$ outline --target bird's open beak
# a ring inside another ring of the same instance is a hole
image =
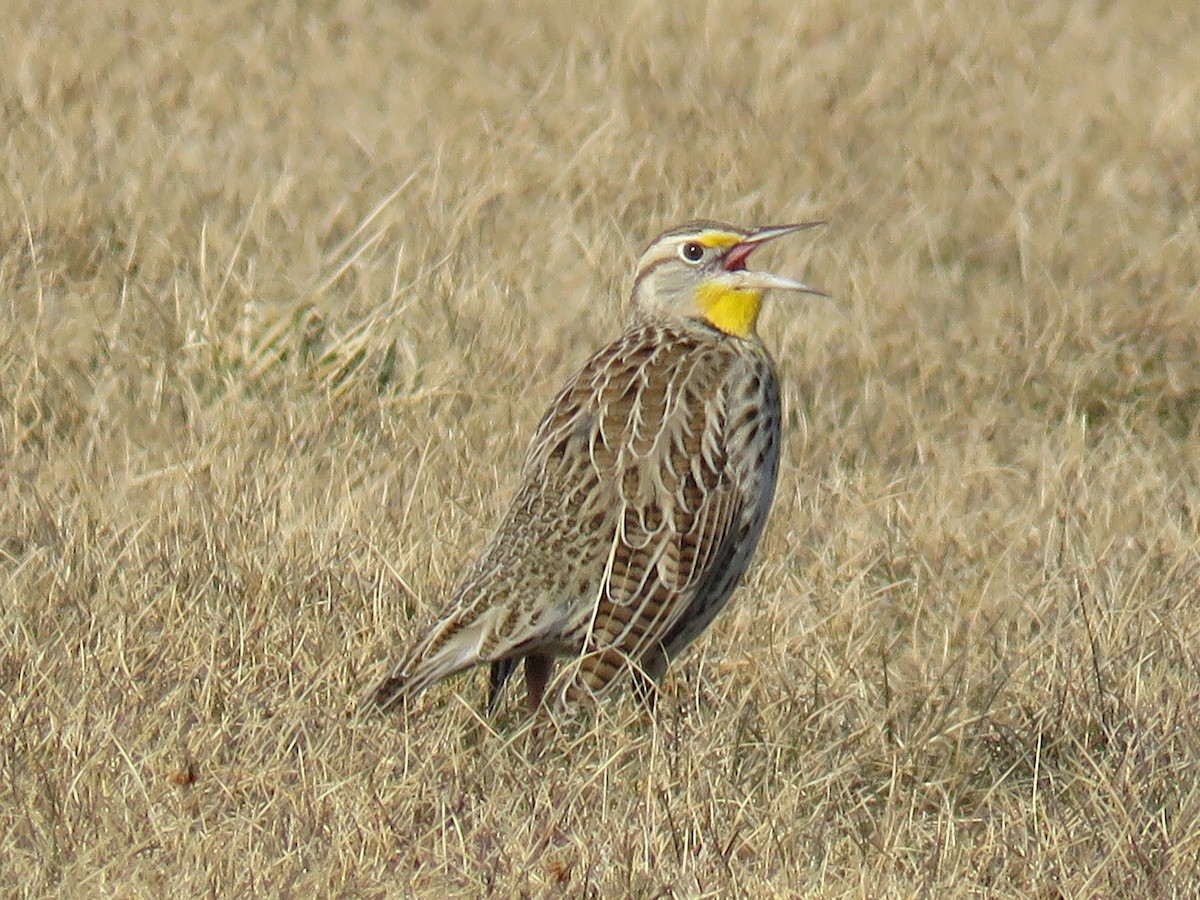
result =
[[[825,221],[814,221],[804,223],[760,228],[756,232],[728,250],[722,262],[723,267],[726,271],[734,274],[738,287],[757,290],[778,289],[798,291],[823,296],[828,296],[825,292],[789,278],[771,273],[754,271],[745,269],[746,260],[758,246],[781,236],[823,225]]]

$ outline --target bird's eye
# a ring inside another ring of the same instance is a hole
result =
[[[699,262],[704,257],[704,249],[703,245],[695,241],[690,241],[682,245],[680,252],[682,258],[686,261],[693,263]]]

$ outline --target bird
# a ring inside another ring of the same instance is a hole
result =
[[[407,706],[428,687],[471,666],[491,665],[486,710],[493,712],[510,677],[523,659],[527,709],[537,713],[552,682],[562,696],[603,695],[627,673],[640,693],[652,700],[670,662],[711,624],[743,577],[763,531],[775,493],[781,447],[781,390],[777,369],[756,328],[767,291],[786,291],[828,296],[799,280],[746,268],[750,254],[769,241],[825,223],[818,221],[748,228],[699,219],[665,231],[647,246],[637,263],[623,332],[592,355],[555,396],[531,439],[515,494],[497,529],[449,597],[448,605],[405,655],[370,686],[361,705],[386,710]],[[557,680],[553,670],[560,659],[568,664]]]

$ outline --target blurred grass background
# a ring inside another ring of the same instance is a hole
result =
[[[1178,3],[964,4],[608,3],[587,12],[547,3],[32,3],[17,0],[0,32],[0,872],[17,895],[574,893],[601,896],[1188,896],[1200,891],[1200,117],[1200,20]],[[533,426],[562,380],[619,327],[636,252],[661,229],[699,215],[748,224],[821,216],[830,226],[771,254],[771,266],[829,290],[833,303],[779,299],[762,325],[784,375],[788,428],[778,501],[751,577],[709,635],[673,670],[654,721],[620,698],[579,720],[523,724],[515,703],[491,723],[477,718],[483,685],[467,675],[432,693],[411,721],[346,716],[355,694],[434,611],[501,511]]]

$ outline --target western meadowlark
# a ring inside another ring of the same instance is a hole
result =
[[[539,707],[558,656],[574,660],[563,689],[601,693],[621,671],[631,668],[642,685],[652,690],[671,660],[710,624],[744,574],[763,529],[774,494],[780,447],[780,388],[773,360],[757,335],[756,326],[765,290],[776,289],[821,294],[799,281],[745,268],[748,256],[764,242],[822,222],[746,229],[700,220],[665,232],[646,249],[638,262],[627,327],[617,339],[593,355],[559,392],[536,430],[525,460],[520,486],[500,527],[452,596],[449,607],[408,654],[371,689],[366,702],[386,708],[411,699],[438,680],[479,663],[491,663],[489,710],[519,660],[523,660],[530,711]]]

